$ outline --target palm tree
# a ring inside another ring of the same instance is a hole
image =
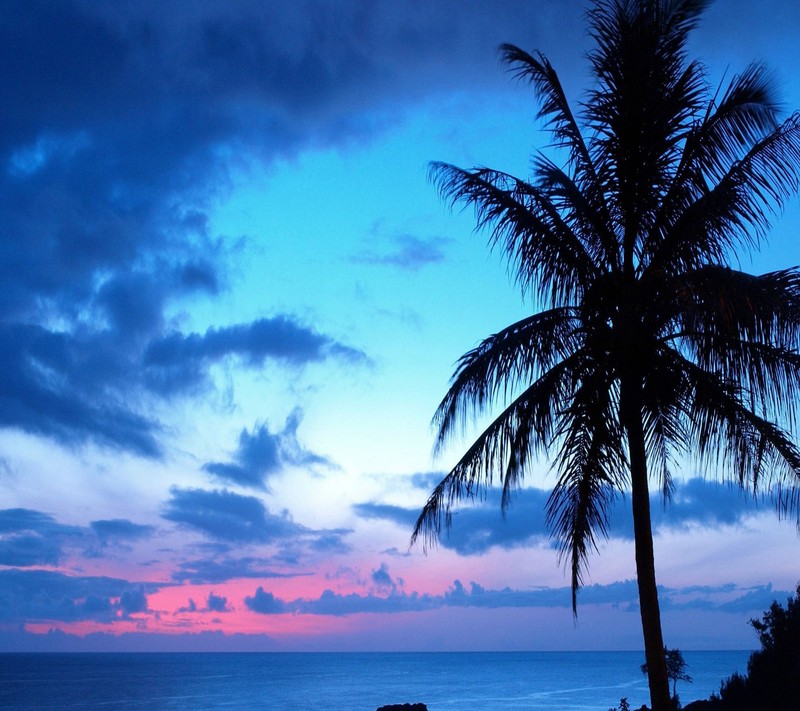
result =
[[[751,65],[712,95],[702,65],[685,57],[686,40],[707,5],[703,0],[597,0],[586,15],[597,47],[588,55],[595,80],[577,115],[572,112],[556,72],[543,54],[503,45],[503,60],[535,89],[543,118],[564,158],[563,166],[537,153],[529,181],[487,168],[467,170],[441,163],[432,164],[431,177],[446,201],[474,206],[478,228],[487,228],[490,247],[502,250],[514,280],[539,311],[487,338],[460,359],[447,392],[434,417],[438,450],[478,414],[494,413],[494,418],[428,498],[411,537],[433,544],[459,501],[501,485],[503,509],[538,455],[548,455],[558,476],[547,506],[548,523],[571,575],[573,612],[589,554],[607,532],[610,505],[624,492],[631,491],[639,597],[652,709],[669,709],[669,692],[655,575],[649,489],[652,482],[669,498],[672,466],[678,458],[692,452],[743,487],[771,492],[781,513],[796,511],[800,493],[800,452],[790,435],[797,409],[794,394],[800,383],[800,271],[796,268],[754,276],[730,266],[762,244],[772,216],[797,189],[800,175],[800,115],[781,122],[771,75],[762,65]]]

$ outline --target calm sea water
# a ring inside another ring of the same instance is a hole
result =
[[[563,653],[500,653],[184,654],[0,654],[0,709],[89,709],[164,710],[249,709],[292,711],[374,711],[379,705],[421,701],[432,711],[488,710],[606,711],[626,696],[634,709],[649,700],[645,680],[639,670],[643,655],[635,652]],[[683,652],[695,683],[677,686],[683,703],[706,696],[719,689],[720,681],[736,670],[744,672],[749,651]]]

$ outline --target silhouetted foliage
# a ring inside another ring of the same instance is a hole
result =
[[[674,649],[668,649],[665,645],[664,652],[668,679],[673,682],[672,693],[673,699],[677,699],[676,685],[678,681],[683,681],[690,683],[694,680],[687,672],[688,664],[686,663],[680,650],[676,648]],[[647,675],[648,669],[646,661],[640,668],[643,674]]]
[[[800,706],[800,585],[798,585],[795,596],[789,598],[785,609],[775,600],[760,620],[754,619],[750,621],[758,635],[762,648],[750,655],[745,676],[735,673],[721,685],[719,697],[712,697],[713,708],[722,711],[796,711]]]
[[[650,515],[650,479],[669,498],[672,462],[680,455],[695,451],[724,476],[752,490],[772,489],[782,511],[797,508],[800,453],[788,434],[795,419],[800,378],[800,271],[793,268],[754,277],[731,266],[762,243],[772,216],[797,189],[800,169],[800,115],[781,122],[771,74],[761,64],[750,65],[715,92],[707,86],[704,66],[685,57],[687,40],[708,3],[704,0],[596,0],[586,14],[596,47],[588,56],[595,81],[574,115],[555,70],[544,55],[504,44],[502,57],[520,79],[529,81],[540,103],[539,115],[564,157],[561,164],[542,154],[534,155],[529,181],[483,166],[469,170],[442,163],[432,164],[431,177],[446,200],[475,207],[478,227],[488,230],[490,247],[503,251],[515,282],[539,311],[489,337],[462,357],[434,418],[439,449],[474,416],[500,406],[490,423],[431,494],[415,526],[412,542],[422,534],[428,544],[450,523],[452,507],[500,482],[504,510],[538,454],[550,456],[558,477],[547,507],[548,524],[571,575],[574,610],[588,555],[608,531],[610,507],[621,492],[631,492],[640,608],[652,708],[665,711],[671,707],[656,583]]]

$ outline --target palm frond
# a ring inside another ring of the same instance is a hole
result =
[[[721,178],[736,160],[741,159],[753,145],[774,131],[778,125],[779,104],[777,99],[774,73],[761,64],[753,63],[733,78],[717,106],[710,104],[707,116],[693,131],[687,143],[691,150],[691,161],[699,164],[712,181]]]
[[[598,85],[587,97],[585,112],[588,125],[596,137],[592,144],[591,154],[606,195],[613,206],[612,213],[618,217],[627,269],[634,269],[639,237],[654,220],[663,194],[669,184],[678,151],[690,121],[701,110],[704,87],[702,65],[695,62],[686,64],[684,49],[688,33],[695,25],[705,3],[695,2],[600,2],[588,13],[597,48],[589,57]]]
[[[490,228],[490,247],[501,245],[516,280],[524,290],[532,289],[554,305],[571,301],[596,272],[596,268],[580,236],[573,232],[544,192],[529,184],[505,173],[488,169],[477,169],[469,171],[444,163],[431,163],[429,176],[442,196],[453,205],[460,202],[475,207],[478,230]]]
[[[607,231],[611,221],[599,180],[586,143],[565,94],[557,73],[547,58],[541,52],[529,53],[511,44],[502,44],[500,49],[503,60],[511,69],[516,78],[528,80],[533,86],[540,101],[538,118],[544,120],[554,139],[554,145],[567,151],[569,169],[574,183],[587,206],[586,213],[597,214],[601,219],[595,222],[596,234],[603,239],[606,254],[612,254],[613,238],[609,239]]]
[[[412,545],[421,535],[426,546],[434,543],[442,528],[449,528],[451,521],[451,509],[461,500],[485,493],[496,477],[502,473],[503,503],[507,506],[509,493],[523,476],[531,457],[551,442],[557,421],[560,403],[571,400],[583,354],[577,352],[562,360],[542,375],[498,415],[474,442],[430,495],[415,525],[411,540]]]
[[[461,357],[448,390],[432,419],[437,432],[435,452],[438,452],[455,430],[462,431],[469,418],[476,416],[497,399],[507,400],[520,383],[530,382],[577,349],[575,313],[571,309],[561,308],[538,313],[514,324],[483,340],[478,346]]]
[[[501,44],[500,49],[503,62],[510,67],[514,76],[518,79],[525,79],[531,82],[540,101],[538,117],[544,120],[555,139],[555,145],[568,151],[570,163],[579,174],[591,175],[593,171],[589,153],[566,96],[557,73],[550,62],[541,52],[529,53],[511,44]]]
[[[642,419],[646,453],[651,475],[657,477],[665,505],[671,497],[673,489],[672,474],[672,467],[675,463],[676,443],[686,441],[686,427],[680,405],[685,395],[685,380],[682,373],[673,369],[671,359],[662,357],[664,348],[669,348],[669,345],[662,345],[654,354],[648,375],[644,380],[642,392],[644,405]]]
[[[755,204],[761,204],[764,210],[776,211],[781,208],[785,199],[796,193],[800,184],[800,113],[796,113],[789,118],[774,131],[756,144],[752,150],[730,171],[731,181],[749,189],[752,195],[757,197]],[[753,219],[754,226],[759,223]]]
[[[710,101],[704,116],[690,127],[683,141],[683,151],[660,206],[643,253],[642,262],[648,263],[661,244],[661,240],[669,225],[695,200],[708,191],[710,185],[715,185],[748,150],[777,127],[778,104],[776,99],[773,75],[762,64],[752,64],[732,79],[719,102]]]
[[[560,167],[542,154],[533,159],[534,174],[538,187],[548,195],[550,200],[574,233],[583,236],[588,254],[595,264],[606,270],[614,270],[619,268],[621,259],[618,240],[610,227],[611,221],[605,201],[601,199],[601,207],[586,194],[586,190]]]
[[[780,502],[782,506],[797,500],[797,492],[800,487],[800,449],[793,443],[789,434],[778,425],[759,415],[748,406],[739,385],[724,380],[716,374],[703,369],[675,353],[674,357],[681,360],[680,364],[694,392],[686,412],[687,421],[691,423],[691,435],[699,455],[707,461],[721,467],[728,467],[741,487],[751,489],[754,493],[775,483],[785,493]]]
[[[797,269],[779,271],[759,276],[748,274],[722,266],[709,265],[682,276],[674,292],[680,307],[681,341],[697,365],[748,388],[748,397],[753,405],[791,419],[796,408],[794,397],[800,386],[800,276]]]
[[[754,145],[742,160],[734,164],[718,183],[691,203],[667,229],[647,268],[650,272],[665,271],[676,274],[704,263],[725,263],[729,255],[736,247],[757,248],[770,224],[771,217],[800,186],[800,114],[796,114]]]
[[[546,509],[548,525],[558,544],[560,558],[567,562],[571,578],[573,614],[577,612],[577,592],[583,583],[583,573],[589,553],[597,548],[597,536],[608,537],[608,510],[625,480],[625,455],[621,448],[622,439],[613,403],[615,389],[595,372],[595,376],[583,382],[569,402],[562,418],[561,446],[557,458],[559,478],[549,498]]]
[[[675,293],[675,306],[679,311],[686,330],[706,333],[710,339],[723,335],[772,343],[787,348],[800,348],[800,277],[800,268],[794,268],[757,275],[753,275],[719,264],[706,264],[665,281],[662,288]]]

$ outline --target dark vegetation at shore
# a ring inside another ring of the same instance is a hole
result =
[[[714,711],[796,711],[800,706],[800,586],[798,585],[795,596],[789,598],[785,609],[775,600],[760,620],[754,619],[750,622],[758,635],[761,649],[753,653],[749,659],[745,676],[735,673],[722,683],[719,695],[714,694],[707,708]]]
[[[721,683],[719,694],[713,694],[709,700],[694,701],[683,708],[673,685],[672,708],[687,711],[796,711],[800,706],[800,584],[798,584],[795,595],[789,598],[785,608],[775,601],[760,619],[754,619],[750,621],[758,636],[762,648],[752,653],[748,661],[746,674],[735,673]],[[619,706],[608,711],[633,711],[627,699],[622,698]],[[673,669],[681,674],[670,679],[684,680],[686,663]],[[678,651],[665,649],[665,654],[673,653],[674,660]],[[644,705],[636,711],[649,711]]]

